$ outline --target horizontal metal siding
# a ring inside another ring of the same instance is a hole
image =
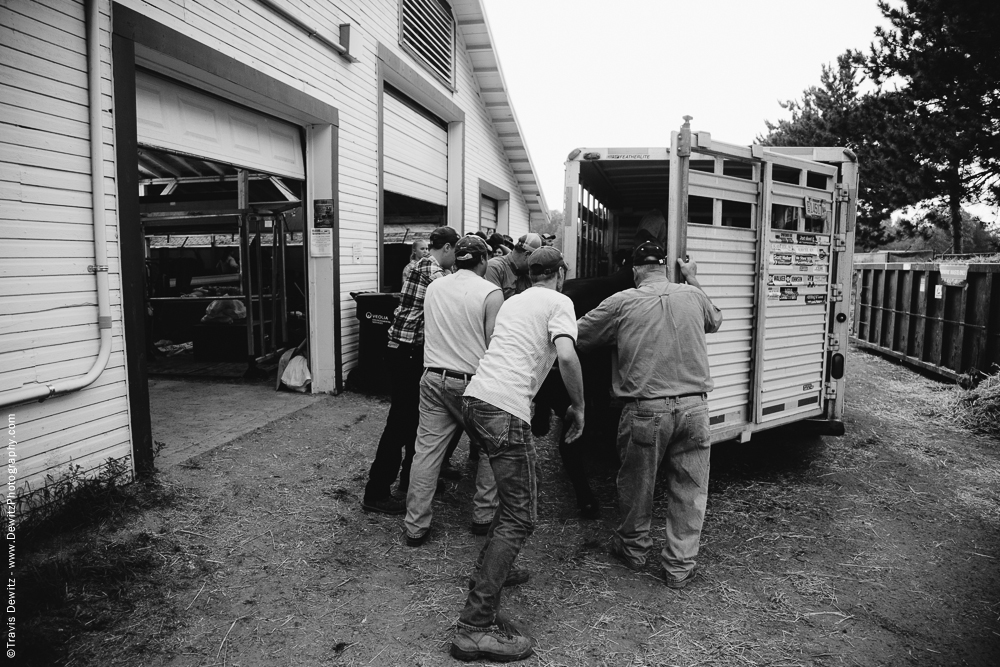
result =
[[[0,6],[0,23],[5,35],[0,55],[4,75],[0,87],[0,261],[0,391],[65,379],[88,372],[99,350],[96,280],[87,267],[94,263],[89,124],[84,11],[82,2],[26,1]],[[112,352],[107,368],[95,383],[79,392],[9,409],[15,416],[19,460],[17,486],[20,496],[66,476],[71,467],[84,474],[103,466],[109,458],[124,460],[131,475],[131,444],[125,376],[117,236],[114,153],[111,113],[103,113],[105,201],[111,294]],[[112,109],[108,35],[111,22],[105,5],[103,20],[102,109]]]
[[[725,416],[724,421],[715,421],[714,428],[730,428],[739,423],[748,421],[747,408],[750,396],[753,311],[755,287],[756,231],[706,225],[688,224],[687,253],[697,262],[699,282],[717,307],[723,312],[724,320],[719,333],[707,335],[710,370],[716,388],[709,395],[710,416],[715,419]]]
[[[164,0],[153,3],[142,0],[119,0],[124,5],[289,85],[304,89],[339,109],[338,135],[341,291],[338,304],[342,320],[342,357],[346,373],[357,359],[358,324],[351,292],[378,288],[378,42],[387,46],[414,70],[423,73],[422,66],[398,45],[399,0],[345,0],[304,4],[302,9],[319,25],[352,24],[351,47],[359,62],[348,63],[256,0]],[[5,125],[0,147],[12,162],[77,173],[89,173],[89,141],[84,133],[69,135],[62,128],[85,125],[87,110],[85,35],[81,2],[45,1],[4,3],[0,25],[9,26],[11,16],[24,23],[19,32],[6,34],[0,45],[0,59],[18,66],[4,70],[13,87],[28,95],[41,94],[47,104],[13,104],[4,88],[3,103],[34,111],[19,117],[19,126]],[[465,113],[465,223],[471,226],[479,215],[479,192],[473,185],[479,177],[510,193],[509,210],[510,234],[515,238],[529,230],[528,208],[478,84],[469,54],[460,35],[456,36],[455,92],[448,90],[426,74],[423,80],[455,102]],[[91,237],[89,200],[76,199],[77,207],[55,203],[52,191],[33,191],[34,200],[0,196],[0,219],[5,219],[4,238],[51,238],[86,241]],[[49,296],[62,298],[55,290],[40,298],[44,308],[84,303],[86,293],[79,290],[57,304]],[[109,115],[105,123],[106,177],[114,178],[113,140]],[[101,108],[112,109],[109,61],[101,68],[106,84]],[[53,47],[48,51],[17,46],[25,41],[42,40]],[[36,312],[36,307],[15,296],[20,312]],[[353,243],[362,244],[362,263],[353,264]],[[102,1],[106,23],[111,2]],[[32,223],[33,219],[45,222],[44,228]],[[115,205],[109,193],[108,207]]]
[[[385,190],[447,207],[448,181],[448,141],[447,130],[415,111],[386,91],[383,97],[383,173]]]

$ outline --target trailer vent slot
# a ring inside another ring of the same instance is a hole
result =
[[[802,407],[811,404],[818,403],[818,396],[814,395],[814,396],[807,397],[799,400],[798,403],[798,407]]]
[[[778,404],[762,408],[762,415],[768,415],[783,411],[785,410],[785,404]]]
[[[710,425],[714,425],[725,422],[725,414],[721,415],[718,415],[710,417]]]

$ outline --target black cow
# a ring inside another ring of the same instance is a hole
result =
[[[611,348],[606,348],[587,353],[579,353],[583,374],[585,409],[585,428],[580,440],[568,445],[560,433],[559,451],[566,471],[573,485],[581,513],[584,518],[598,518],[599,504],[589,484],[587,466],[591,460],[607,461],[617,466],[617,454],[614,447],[620,410],[614,409],[610,401],[611,378]],[[634,286],[631,264],[627,264],[610,276],[567,280],[562,291],[573,301],[577,318],[582,317],[611,295]],[[570,401],[557,366],[549,374],[535,397],[535,412],[532,421],[532,433],[540,437],[548,433],[551,414],[553,410],[560,416],[564,415]]]

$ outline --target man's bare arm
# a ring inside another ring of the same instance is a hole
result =
[[[555,339],[559,369],[565,386],[570,397],[571,403],[564,418],[568,426],[564,438],[567,443],[575,441],[582,435],[584,427],[584,393],[581,366],[576,351],[574,341],[567,336],[562,336]]]

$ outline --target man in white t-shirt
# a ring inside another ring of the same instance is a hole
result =
[[[504,300],[499,287],[484,279],[491,248],[479,236],[467,235],[459,240],[455,247],[455,273],[434,281],[427,288],[424,300],[424,371],[420,381],[419,422],[406,502],[407,512],[405,521],[407,546],[421,546],[430,536],[433,500],[437,483],[451,438],[462,433],[462,398],[492,337],[497,313]],[[496,491],[492,473],[486,458],[482,457],[479,463],[472,525],[489,526],[494,514]]]
[[[533,286],[507,299],[499,311],[490,345],[465,393],[462,412],[470,439],[487,455],[496,481],[499,505],[479,556],[464,610],[460,616],[451,650],[452,656],[462,660],[487,659],[497,661],[521,660],[532,654],[532,639],[510,631],[508,623],[497,620],[501,589],[527,537],[532,533],[537,516],[536,455],[530,431],[530,403],[556,359],[572,403],[565,416],[569,426],[565,438],[568,443],[580,437],[584,427],[584,401],[581,369],[575,349],[577,322],[571,299],[560,293],[565,277],[566,265],[560,252],[550,246],[533,250],[527,261]]]

